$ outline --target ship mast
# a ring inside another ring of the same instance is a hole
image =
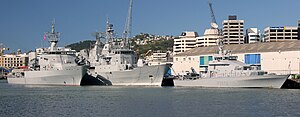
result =
[[[106,33],[105,31],[106,35],[105,33],[106,37],[106,43],[113,42],[114,40],[112,39],[114,39],[113,35],[114,35],[113,25],[109,23],[109,18],[107,18],[106,27]]]
[[[51,25],[52,29],[51,32],[47,32],[45,33],[46,35],[49,39],[50,47],[50,51],[54,51],[58,42],[60,33],[59,32],[55,32],[55,20],[52,21],[52,27]]]
[[[103,48],[101,53],[104,55],[108,55],[111,51],[112,47],[114,47],[115,44],[114,35],[113,25],[109,23],[109,19],[108,17],[106,23],[106,27],[105,36],[106,42]]]

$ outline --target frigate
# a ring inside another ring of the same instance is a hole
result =
[[[37,48],[35,52],[29,53],[29,65],[28,69],[15,69],[9,74],[7,79],[8,83],[15,84],[29,84],[50,85],[80,85],[81,81],[83,77],[87,72],[87,67],[81,59],[77,59],[76,55],[76,51],[68,48],[60,47],[56,46],[59,40],[59,33],[55,32],[54,21],[52,24],[52,31],[44,34],[44,40],[49,39],[50,47],[46,48]]]
[[[89,61],[90,68],[89,71],[94,77],[104,79],[111,81],[112,85],[144,85],[157,86],[161,86],[164,76],[167,72],[169,68],[172,64],[147,65],[142,59],[138,59],[138,57],[135,51],[131,49],[129,42],[125,39],[119,39],[115,38],[114,34],[113,25],[107,20],[105,33],[96,33],[96,42],[93,48],[89,52],[87,60]],[[100,46],[100,38],[104,38],[106,40],[104,46]]]

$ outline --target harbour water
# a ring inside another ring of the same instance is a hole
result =
[[[277,116],[300,116],[299,106],[300,102],[300,90],[296,89],[284,89],[228,88],[195,88],[173,87],[143,87],[121,86],[87,86],[83,87],[77,86],[51,86],[29,85],[14,85],[8,84],[4,81],[0,81],[0,117],[19,116],[84,116],[119,117],[132,117],[137,116],[142,117],[189,117],[193,116],[198,117],[204,116],[206,117],[210,116],[214,117],[219,116]]]

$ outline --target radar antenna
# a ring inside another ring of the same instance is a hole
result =
[[[109,21],[109,19],[107,16],[106,26],[106,30],[105,34],[106,38],[106,43],[112,42],[115,41],[114,38],[114,34],[113,23],[112,25]]]
[[[47,37],[48,39],[49,37],[50,49],[52,52],[56,47],[57,44],[59,40],[60,33],[59,32],[55,32],[55,19],[53,19],[51,27],[51,32],[46,32],[45,34]]]

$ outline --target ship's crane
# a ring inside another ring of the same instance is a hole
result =
[[[211,20],[211,28],[214,29],[218,29],[218,27],[214,13],[212,6],[211,0],[208,0],[209,8],[210,8],[211,18],[212,22]]]
[[[123,42],[125,47],[128,46],[129,40],[128,40],[131,35],[132,23],[132,14],[133,0],[130,0],[130,2],[128,12],[128,16],[127,16],[125,25],[124,29],[123,36],[122,36],[124,40],[124,42]]]

